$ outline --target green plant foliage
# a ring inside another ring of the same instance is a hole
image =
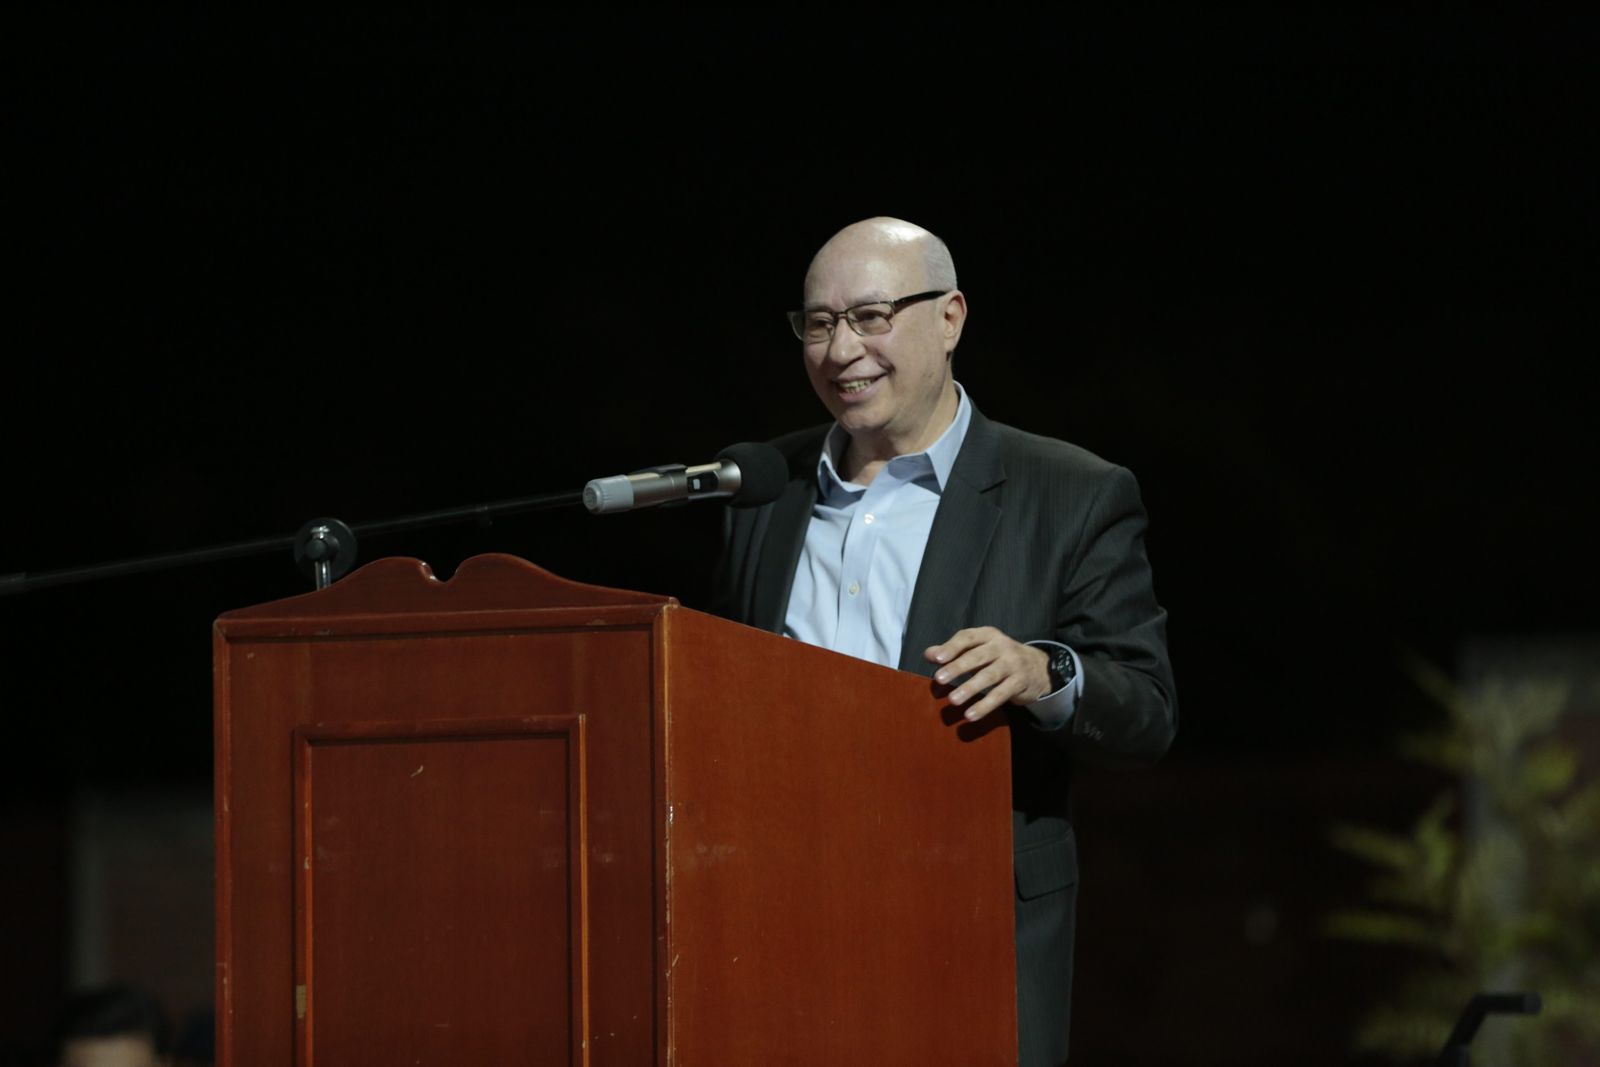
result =
[[[1394,995],[1368,1015],[1355,1036],[1355,1048],[1406,1062],[1436,1057],[1462,1007],[1475,991],[1525,989],[1542,995],[1543,1012],[1506,1028],[1508,1065],[1600,1063],[1600,780],[1583,781],[1577,752],[1550,738],[1569,699],[1568,686],[1557,682],[1488,681],[1470,697],[1433,665],[1417,660],[1410,664],[1416,683],[1448,713],[1446,729],[1402,742],[1406,757],[1455,774],[1479,798],[1465,833],[1454,790],[1442,793],[1404,834],[1342,824],[1331,829],[1332,844],[1374,868],[1366,905],[1340,910],[1325,920],[1329,935],[1369,944],[1405,947],[1416,956]]]

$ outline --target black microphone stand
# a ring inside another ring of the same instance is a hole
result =
[[[351,526],[333,517],[309,520],[294,536],[241,541],[202,549],[141,557],[107,564],[34,573],[20,572],[0,576],[0,597],[56,586],[80,583],[287,550],[292,550],[295,561],[308,571],[317,589],[323,589],[345,574],[355,562],[358,538],[473,521],[487,523],[497,516],[562,508],[582,502],[582,491],[571,491],[426,512]]]

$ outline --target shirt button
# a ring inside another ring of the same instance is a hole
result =
[[[860,586],[858,582],[852,582],[848,588],[849,595],[854,596],[858,594]]]
[[[864,516],[864,524],[872,524],[875,520],[875,516],[869,513]]]

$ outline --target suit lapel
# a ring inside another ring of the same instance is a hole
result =
[[[813,448],[808,447],[800,453],[791,468],[792,476],[783,493],[772,506],[765,534],[760,543],[751,608],[751,625],[776,633],[782,633],[791,589],[817,493],[816,470],[823,442],[820,435]]]
[[[942,642],[966,624],[967,610],[1001,513],[998,498],[990,491],[1005,480],[998,430],[974,408],[967,433],[943,492],[926,545],[908,614],[898,668],[927,676],[933,668],[923,657],[924,648]]]

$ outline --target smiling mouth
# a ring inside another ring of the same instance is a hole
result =
[[[836,381],[835,385],[839,392],[848,395],[859,393],[871,387],[880,378],[865,378],[846,381]]]

